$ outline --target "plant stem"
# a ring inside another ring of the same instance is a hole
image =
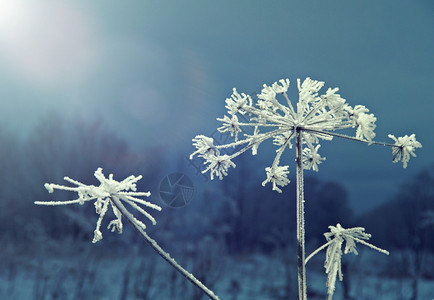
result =
[[[305,231],[304,224],[305,226],[304,215],[304,185],[303,178],[302,155],[302,142],[301,133],[300,129],[296,129],[296,170],[297,200],[297,233],[298,255],[298,280],[299,296],[299,300],[307,300],[306,278],[305,265]]]
[[[393,147],[400,147],[396,145],[384,142],[371,141],[365,140],[350,136],[333,132],[310,129],[306,129],[305,127],[304,131],[309,132],[337,137],[346,139],[360,142],[365,143],[369,145],[373,144],[382,146]]]
[[[305,261],[305,264],[307,264],[310,259],[316,254],[328,246],[334,241],[332,240],[329,241],[323,245],[318,248],[307,257]]]
[[[116,196],[112,196],[111,199],[112,203],[122,214],[144,240],[165,260],[180,273],[187,279],[200,289],[211,299],[215,300],[219,300],[219,297],[216,295],[192,274],[187,271],[172,258],[169,253],[165,252],[157,243],[157,242],[150,237],[137,223],[135,217],[130,213]]]

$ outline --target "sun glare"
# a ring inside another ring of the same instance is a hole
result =
[[[0,1],[0,34],[12,34],[16,31],[22,29],[28,19],[29,6],[28,8],[23,1],[19,0],[12,1]]]
[[[38,1],[26,1],[20,0],[6,1],[0,0],[0,60],[4,66],[4,71],[9,70],[10,74],[21,80],[39,86],[54,87],[61,83],[78,80],[84,75],[91,66],[98,52],[93,21],[84,7],[73,2],[66,2],[54,0]]]

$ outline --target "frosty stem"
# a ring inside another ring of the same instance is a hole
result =
[[[305,261],[305,263],[306,265],[308,261],[315,255],[322,250],[329,246],[333,241],[334,240],[331,240],[329,241],[323,245],[318,248],[307,257]]]
[[[369,145],[373,144],[383,146],[394,147],[398,147],[397,145],[384,142],[371,141],[365,140],[350,136],[333,132],[317,130],[309,129],[303,129],[307,132],[315,133],[319,134],[323,134],[331,136],[337,137],[359,142],[366,143]]]
[[[114,196],[111,199],[114,205],[122,214],[133,227],[136,231],[145,241],[152,248],[165,260],[188,280],[204,292],[210,299],[219,300],[218,296],[217,296],[208,288],[193,275],[186,270],[181,266],[166,252],[158,245],[156,241],[151,238],[137,223],[135,217],[127,210],[118,197]]]
[[[296,129],[296,174],[297,196],[297,233],[298,255],[298,278],[299,300],[306,300],[307,298],[306,282],[305,261],[305,244],[304,211],[304,184],[303,177],[302,154],[302,142],[301,133],[300,129]]]

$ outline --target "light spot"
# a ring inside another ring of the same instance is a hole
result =
[[[92,68],[98,58],[100,48],[97,41],[96,28],[91,17],[85,13],[85,8],[73,2],[64,2],[49,0],[43,2],[15,0],[0,2],[0,61],[4,67],[2,71],[14,76],[16,80],[19,80],[40,88],[54,88],[71,85],[82,79]]]

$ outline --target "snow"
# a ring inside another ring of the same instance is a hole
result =
[[[0,299],[16,300],[25,299],[138,299],[155,299],[192,300],[197,288],[187,282],[159,257],[150,252],[146,245],[106,251],[89,245],[88,249],[84,244],[63,252],[56,251],[57,255],[31,256],[15,256],[9,261],[2,260],[0,271]],[[285,257],[278,253],[267,255],[255,253],[232,256],[225,255],[219,269],[213,269],[209,273],[221,273],[212,288],[221,299],[256,300],[293,299],[286,293],[296,292],[296,272],[295,262],[288,267],[284,265]],[[351,282],[351,295],[358,300],[369,300],[373,299],[384,300],[409,299],[411,292],[411,278],[391,278],[372,271],[387,268],[381,260],[376,261],[375,251],[364,251],[357,262],[351,264],[348,272],[344,274]],[[327,290],[321,264],[319,258],[308,272],[308,300],[324,300]],[[419,299],[434,299],[434,279],[425,279],[419,281]],[[333,300],[342,300],[342,285],[338,283]],[[285,281],[290,278],[292,286],[288,288]],[[195,263],[183,256],[182,261],[188,260],[188,264]],[[46,247],[47,251],[53,250]]]

